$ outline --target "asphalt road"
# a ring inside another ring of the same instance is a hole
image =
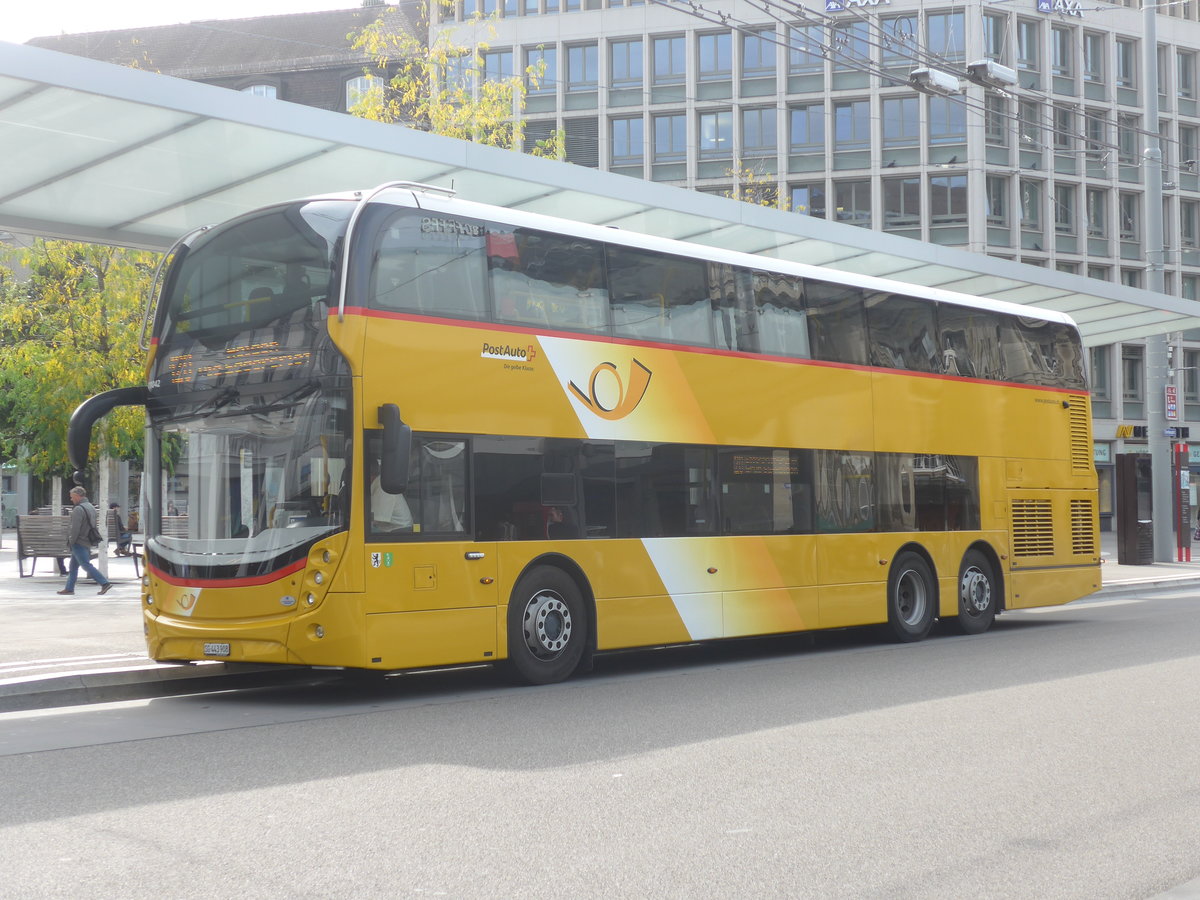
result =
[[[542,688],[507,688],[484,669],[404,676],[369,686],[343,681],[0,715],[0,897],[493,897],[1146,898],[1200,878],[1200,599],[1189,591],[1098,599],[1055,610],[1008,614],[980,638],[936,637],[917,645],[886,645],[861,631],[603,657],[593,676]]]

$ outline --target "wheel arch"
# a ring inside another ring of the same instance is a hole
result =
[[[1007,583],[1000,556],[991,543],[983,539],[979,539],[970,544],[963,552],[963,559],[973,550],[978,552],[986,558],[992,567],[993,576],[996,580],[996,592],[998,596],[998,602],[996,606],[997,613],[1004,611],[1007,607]],[[961,572],[962,559],[960,559],[959,566]]]
[[[587,640],[585,644],[584,657],[580,664],[580,671],[590,669],[591,660],[596,648],[596,624],[597,620],[595,595],[590,581],[579,564],[573,559],[561,553],[544,553],[533,558],[524,566],[513,580],[506,603],[511,601],[512,592],[524,577],[535,568],[547,566],[559,569],[575,583],[583,600],[587,619]]]
[[[906,552],[911,552],[921,557],[929,567],[933,577],[933,585],[935,610],[940,608],[940,585],[938,568],[932,556],[924,545],[914,541],[909,541],[896,549],[892,556],[888,569],[889,580],[895,568],[897,559]]]

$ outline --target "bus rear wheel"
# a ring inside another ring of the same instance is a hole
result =
[[[969,550],[964,556],[959,575],[958,586],[958,614],[950,623],[954,629],[963,634],[979,634],[985,632],[994,622],[997,610],[998,592],[993,567],[985,555],[977,550]]]
[[[579,665],[587,640],[587,619],[581,594],[575,582],[562,570],[548,566],[539,566],[526,573],[515,586],[508,608],[508,671],[515,681],[530,684],[546,684],[560,681],[570,676]]]
[[[937,611],[936,585],[931,568],[923,557],[913,552],[903,552],[896,557],[889,576],[887,600],[889,630],[898,642],[913,642],[923,640],[931,630]]]

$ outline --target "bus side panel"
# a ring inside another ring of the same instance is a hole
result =
[[[792,632],[817,628],[819,623],[818,594],[816,586],[816,536],[796,536],[724,538],[726,557],[719,562],[723,596],[723,632],[726,637]]]
[[[1010,575],[1012,586],[1009,603],[1011,609],[1061,605],[1090,594],[1099,589],[1100,585],[1099,569],[1051,569],[1040,571],[1014,571]]]
[[[497,611],[495,607],[428,610],[424,611],[370,614],[366,616],[366,640],[367,666],[387,669],[420,667],[472,662],[494,661],[497,657]]]
[[[840,534],[821,536],[818,543],[817,564],[819,588],[819,620],[821,628],[844,627],[886,621],[886,592],[887,566],[880,564],[882,541],[895,541],[894,534],[884,537],[877,534]],[[865,582],[864,577],[876,576]]]
[[[366,610],[367,614],[485,607],[494,608],[498,602],[496,545],[491,543],[454,542],[371,543],[365,545],[366,565]],[[480,559],[466,559],[467,552],[482,554]]]

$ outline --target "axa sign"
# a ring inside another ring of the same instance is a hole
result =
[[[839,12],[854,8],[868,8],[883,5],[890,5],[890,0],[825,0],[825,12]]]
[[[1055,13],[1083,18],[1082,7],[1080,0],[1037,0],[1037,8],[1039,12],[1046,13]]]

